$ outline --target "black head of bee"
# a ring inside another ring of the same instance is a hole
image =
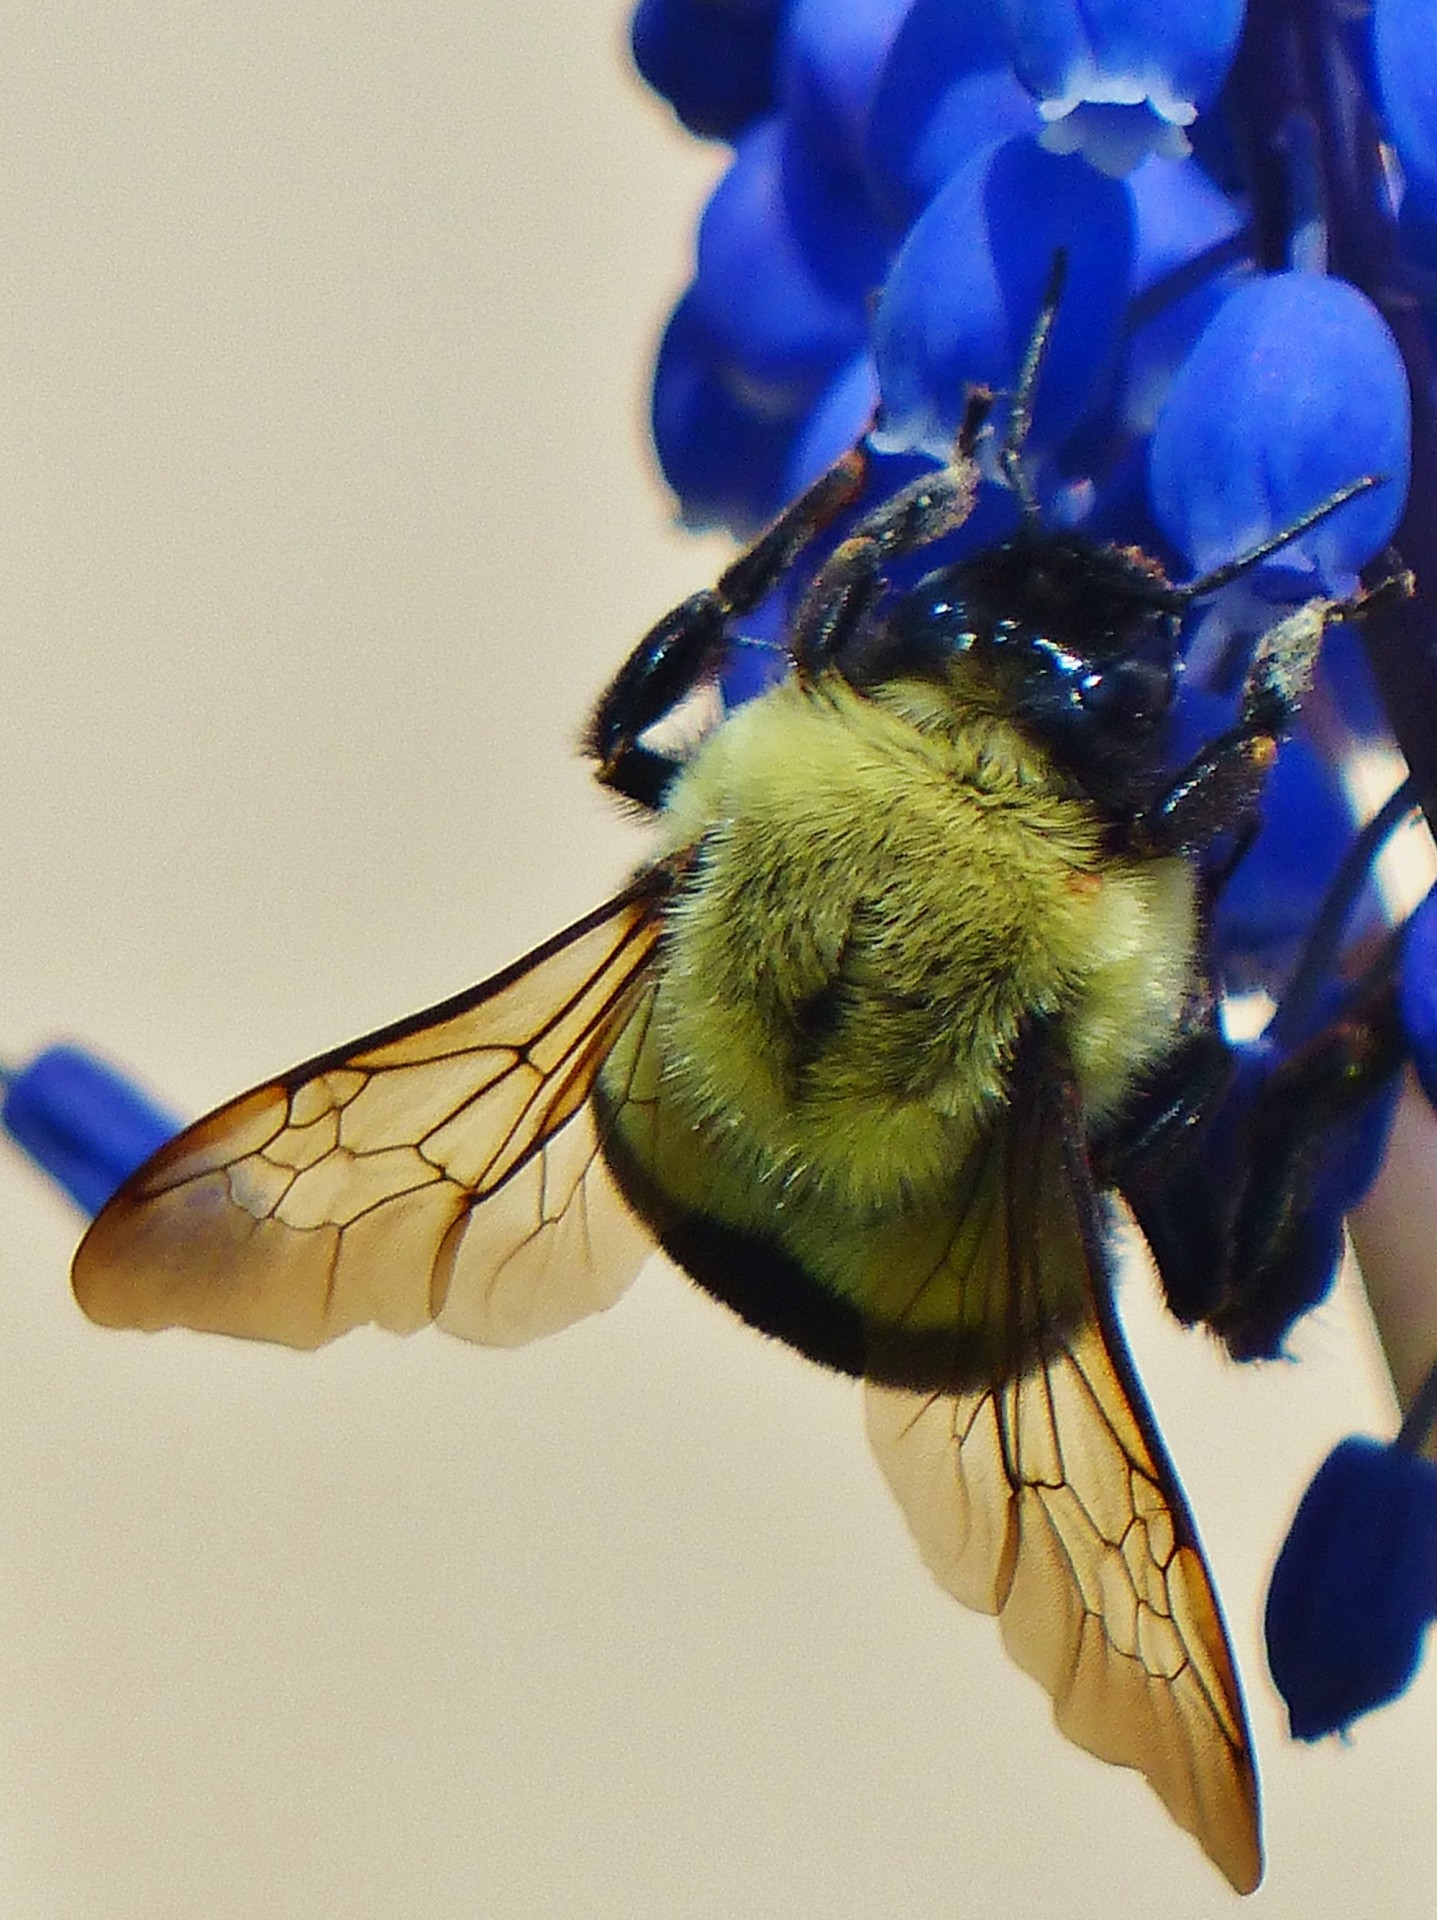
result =
[[[927,575],[893,605],[871,668],[881,678],[910,673],[947,673],[959,659],[970,662],[1016,724],[1038,736],[1092,797],[1120,812],[1141,804],[1157,775],[1165,722],[1175,693],[1180,598],[1155,563],[1137,550],[1102,546],[1078,537],[1026,526],[1013,539]]]

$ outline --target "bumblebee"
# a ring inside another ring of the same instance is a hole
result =
[[[1183,611],[1367,484],[1365,480],[1235,564],[1180,588],[1147,555],[1043,528],[1023,474],[1022,441],[1051,301],[1015,394],[1001,460],[1023,509],[1013,538],[898,589],[891,570],[961,525],[974,507],[988,394],[972,395],[949,463],[859,517],[813,570],[790,624],[788,676],[677,752],[659,745],[663,723],[717,672],[737,622],[787,582],[864,489],[865,451],[852,449],[721,575],[645,635],[598,704],[586,740],[602,783],[654,816],[656,855],[613,900],[473,990],[298,1067],[202,1119],[134,1175],[94,1222],[75,1260],[74,1288],[85,1313],[107,1326],[190,1327],[313,1347],[369,1321],[403,1333],[430,1322],[483,1344],[520,1344],[613,1304],[655,1245],[743,1319],[822,1365],[865,1381],[868,1435],[932,1572],[961,1602],[998,1616],[1009,1653],[1049,1691],[1063,1732],[1104,1759],[1137,1769],[1240,1891],[1262,1874],[1256,1780],[1235,1668],[1192,1520],[1128,1357],[1112,1305],[1111,1196],[1162,1189],[1223,1076],[1199,853],[1250,827],[1265,774],[1308,683],[1323,631],[1362,603],[1314,599],[1258,639],[1234,727],[1175,775],[1161,766]],[[1221,1281],[1228,1312],[1251,1279],[1252,1260]],[[1216,1299],[1184,1314],[1217,1321]]]

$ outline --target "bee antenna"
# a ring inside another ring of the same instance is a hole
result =
[[[1172,603],[1177,608],[1212,594],[1255,566],[1292,540],[1327,518],[1352,499],[1388,483],[1389,476],[1368,474],[1338,489],[1314,508],[1234,559],[1188,583],[1172,588]]]
[[[1023,454],[1032,423],[1034,393],[1049,344],[1067,275],[1068,255],[1065,248],[1055,249],[1038,315],[1027,346],[1009,408],[1006,432],[999,457],[1000,471],[1017,496],[1025,522],[1034,523],[1039,519],[1038,502],[1023,463]]]

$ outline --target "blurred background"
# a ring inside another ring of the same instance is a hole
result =
[[[626,75],[621,6],[214,6],[203,0],[13,8],[0,84],[0,820],[0,1053],[14,1060],[66,1034],[98,1044],[190,1114],[291,1062],[464,987],[599,901],[643,854],[643,833],[595,793],[573,749],[590,700],[647,622],[715,571],[723,547],[675,532],[644,448],[647,363],[719,155],[686,142]],[[740,1329],[656,1261],[611,1316],[517,1355],[363,1332],[313,1357],[182,1334],[119,1336],[85,1324],[65,1285],[79,1220],[14,1154],[0,1160],[0,1910],[11,1920],[461,1920],[1025,1916],[1215,1915],[1237,1903],[1140,1782],[1067,1748],[986,1621],[963,1614],[927,1580],[864,1448],[857,1391]],[[1361,1317],[1345,1295],[1298,1330],[1302,1365],[1239,1373],[1162,1323],[1139,1271],[1122,1300],[1151,1394],[1200,1520],[1245,1672],[1267,1802],[1266,1915],[1428,1914],[1437,1873],[1437,1675],[1358,1728],[1349,1749],[1287,1744],[1257,1637],[1266,1570],[1306,1476],[1343,1432],[1391,1430]]]

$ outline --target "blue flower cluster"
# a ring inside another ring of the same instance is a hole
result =
[[[858,439],[872,447],[868,501],[946,457],[970,384],[1010,390],[1056,254],[1069,264],[1025,449],[1029,480],[1047,522],[1148,551],[1178,580],[1195,578],[1252,549],[1364,474],[1382,481],[1204,602],[1189,637],[1173,733],[1174,764],[1229,725],[1247,646],[1281,606],[1412,568],[1417,591],[1330,635],[1315,690],[1269,784],[1262,830],[1221,895],[1214,933],[1229,1020],[1233,1083],[1185,1180],[1181,1208],[1138,1210],[1166,1273],[1218,1260],[1235,1161],[1266,1152],[1252,1113],[1300,1115],[1301,1151],[1272,1202],[1294,1211],[1262,1304],[1228,1339],[1239,1358],[1280,1354],[1293,1321],[1327,1294],[1342,1247],[1343,1220],[1379,1167],[1404,1059],[1437,1097],[1437,900],[1394,935],[1373,881],[1377,853],[1415,806],[1437,813],[1437,431],[1431,351],[1437,316],[1437,41],[1428,0],[1341,7],[1314,0],[782,0],[642,0],[633,27],[637,64],[691,130],[731,143],[732,159],[700,219],[694,276],[666,326],[653,379],[653,438],[685,521],[750,534]],[[1272,1663],[1299,1736],[1328,1732],[1401,1689],[1437,1602],[1437,1474],[1416,1457],[1432,1438],[1426,1409],[1393,1446],[1338,1450],[1310,1491],[1274,1582],[1268,1620]],[[1016,502],[995,468],[943,560],[991,543],[1015,524]],[[1354,758],[1398,748],[1410,781],[1372,820],[1351,799]],[[761,685],[776,607],[761,609],[724,685],[731,701]]]

